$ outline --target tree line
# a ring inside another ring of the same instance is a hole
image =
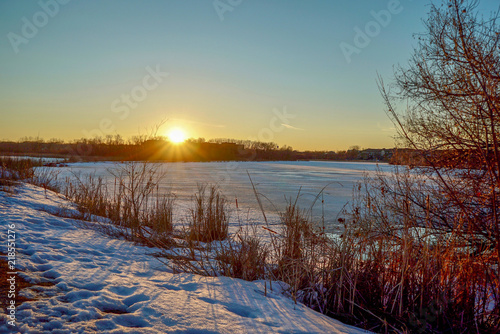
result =
[[[67,142],[59,139],[44,140],[40,138],[26,137],[22,138],[18,141],[6,141],[0,142],[0,154],[47,156],[66,158],[73,161],[106,160],[132,161],[137,160],[168,161],[225,161],[238,160],[242,161],[277,160],[325,160],[340,161],[351,160],[390,161],[393,150],[363,150],[358,146],[353,146],[346,150],[330,151],[315,151],[311,150],[303,151],[294,150],[291,146],[285,145],[281,146],[273,142],[265,142],[224,138],[205,140],[204,138],[190,139],[181,144],[173,144],[163,137],[155,136],[135,136],[125,140],[121,135],[109,136],[103,137],[97,137],[90,139],[84,138]]]

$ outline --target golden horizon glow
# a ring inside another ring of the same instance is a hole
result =
[[[187,136],[184,130],[180,128],[174,128],[169,130],[167,136],[170,142],[177,144],[183,143],[187,138]]]

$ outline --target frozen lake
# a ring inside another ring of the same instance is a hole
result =
[[[165,193],[170,191],[176,195],[177,212],[180,220],[185,219],[191,205],[191,198],[195,193],[199,184],[217,184],[228,199],[232,207],[232,223],[263,223],[263,218],[249,178],[250,176],[261,198],[268,220],[273,224],[278,222],[278,211],[283,209],[288,201],[297,199],[301,209],[309,210],[317,198],[312,210],[314,221],[322,224],[322,216],[328,232],[334,232],[343,207],[351,200],[354,185],[361,181],[366,174],[373,175],[378,169],[383,172],[391,172],[394,167],[384,163],[340,162],[323,162],[311,161],[287,162],[218,162],[196,163],[160,163],[158,168],[166,173],[160,187]],[[107,179],[111,184],[114,180],[110,170],[118,168],[120,164],[108,162],[98,163],[75,163],[63,168],[63,172],[59,177],[71,176],[71,172],[84,175],[94,173]],[[239,209],[235,209],[237,200]]]

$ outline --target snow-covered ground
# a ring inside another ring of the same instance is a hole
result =
[[[64,207],[72,205],[56,194],[28,184],[23,184],[12,194],[0,191],[0,221],[3,236],[0,250],[5,254],[7,250],[7,235],[9,227],[15,232],[16,244],[16,268],[24,271],[24,277],[34,283],[50,281],[56,284],[51,286],[34,286],[23,290],[22,294],[36,299],[17,306],[15,313],[15,326],[8,325],[10,320],[4,308],[0,314],[0,332],[49,333],[215,333],[366,333],[320,314],[280,294],[279,284],[275,282],[271,292],[268,284],[266,297],[262,281],[251,282],[224,277],[204,277],[191,274],[174,274],[150,254],[156,249],[138,246],[126,241],[109,238],[91,229],[82,227],[79,221],[53,215]]]

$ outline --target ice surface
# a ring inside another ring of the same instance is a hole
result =
[[[394,167],[384,163],[377,164],[357,162],[305,161],[287,162],[217,162],[195,163],[158,163],[160,171],[165,172],[165,176],[161,184],[161,190],[165,193],[170,191],[176,195],[176,216],[178,221],[185,220],[188,210],[192,207],[191,198],[196,193],[198,184],[211,184],[218,185],[229,200],[233,211],[231,215],[231,224],[235,226],[241,223],[262,222],[262,214],[256,199],[249,177],[249,174],[260,196],[266,215],[271,224],[277,224],[279,220],[278,212],[284,208],[288,201],[298,198],[297,202],[302,209],[308,210],[312,207],[313,220],[317,222],[324,220],[328,232],[334,232],[341,210],[352,198],[353,188],[366,175],[373,174],[378,170],[383,173],[392,171]],[[80,176],[94,174],[107,180],[111,186],[115,181],[110,171],[120,168],[121,164],[109,162],[77,163],[61,168],[60,179],[71,178],[75,174]],[[239,204],[236,211],[236,200]]]
[[[27,288],[25,292],[36,291],[38,299],[23,303],[16,311],[16,327],[11,327],[4,309],[0,315],[0,332],[43,333],[291,333],[360,333],[364,332],[322,315],[300,304],[295,305],[292,300],[281,294],[279,284],[274,281],[273,290],[262,281],[251,282],[224,277],[204,277],[191,274],[173,274],[149,254],[156,250],[135,245],[126,241],[108,238],[91,229],[83,229],[78,221],[53,215],[62,205],[69,208],[70,204],[56,194],[31,185],[23,184],[14,195],[0,192],[0,222],[5,232],[8,224],[15,224],[17,251],[17,267],[25,271],[25,276],[35,283],[50,281],[56,286],[42,286]]]

